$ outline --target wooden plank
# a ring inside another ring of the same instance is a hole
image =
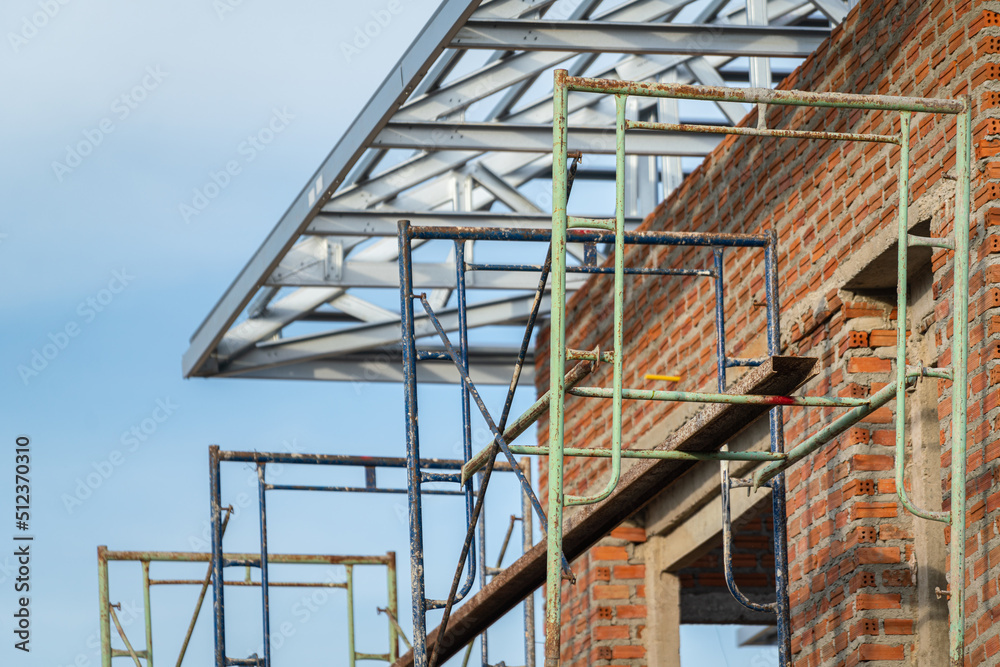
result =
[[[624,472],[614,493],[602,502],[587,506],[564,521],[564,553],[571,562],[626,519],[639,510],[692,466],[691,462],[641,459]],[[546,546],[543,540],[494,578],[488,585],[453,613],[442,644],[438,661],[443,663],[544,583]],[[708,404],[655,449],[699,452],[717,450],[731,438],[767,412],[767,405]],[[730,393],[754,395],[788,395],[810,378],[817,360],[813,358],[778,356],[747,372],[736,382]],[[413,667],[413,656],[411,651],[396,661],[392,667]],[[437,641],[438,628],[427,635],[428,653]]]

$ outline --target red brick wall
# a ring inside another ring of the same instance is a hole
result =
[[[819,375],[805,387],[809,395],[867,396],[891,380],[894,309],[840,289],[835,274],[876,232],[896,225],[898,148],[885,145],[728,137],[645,222],[645,228],[721,232],[757,232],[773,229],[778,233],[783,352],[819,358]],[[951,98],[972,95],[974,140],[969,427],[968,664],[996,664],[1000,635],[993,622],[1000,561],[1000,495],[994,485],[1000,451],[996,420],[1000,410],[1000,286],[1000,205],[1000,13],[1000,2],[937,0],[864,0],[816,53],[782,83],[782,88]],[[908,661],[913,654],[915,608],[913,519],[897,505],[892,468],[892,408],[883,408],[790,471],[787,490],[794,664],[824,667],[871,660]],[[633,278],[627,291],[625,385],[652,388],[644,373],[682,374],[684,390],[714,390],[713,288],[706,278]],[[610,564],[597,558],[596,549],[574,566],[585,585],[565,588],[564,660],[570,665],[644,665],[643,656],[614,655],[624,638],[599,638],[595,629],[620,625],[618,616],[601,617],[590,595],[602,585],[594,577]],[[955,117],[915,113],[911,142],[911,201],[948,191],[933,219],[932,235],[950,235],[953,224],[953,186]],[[763,281],[763,252],[728,250],[724,261],[727,278],[726,331],[731,356],[758,356],[764,351]],[[568,344],[576,348],[610,347],[611,278],[598,275],[570,300]],[[899,120],[892,113],[785,108],[768,109],[768,126],[878,133],[898,132]],[[568,398],[565,437],[568,446],[609,446],[610,402]],[[951,253],[936,251],[933,262],[933,296],[937,323],[931,326],[937,365],[950,365]],[[626,265],[710,267],[710,254],[703,249],[629,248]],[[625,403],[625,443],[665,426],[677,406],[638,401]],[[786,443],[792,447],[834,417],[834,409],[786,409]],[[567,492],[576,494],[603,482],[607,461],[570,459],[565,470]],[[950,385],[940,382],[939,399],[945,508],[950,487]],[[543,331],[537,353],[539,390],[547,389],[548,334]],[[587,384],[610,386],[608,366]],[[642,647],[639,627],[629,627],[629,643]],[[547,443],[547,424],[541,424],[539,439]]]
[[[773,601],[774,579],[773,527],[772,515],[768,512],[761,516],[755,517],[739,528],[734,529],[732,555],[734,580],[741,591],[753,600],[763,602]],[[705,554],[690,565],[676,572],[685,593],[703,591],[726,590],[723,566],[723,552],[721,546]]]
[[[567,667],[584,667],[597,664],[628,664],[628,660],[641,660],[646,655],[642,640],[646,619],[645,590],[645,565],[635,558],[635,546],[647,540],[642,528],[623,526],[614,530],[603,542],[573,563],[578,579],[575,585],[563,587],[564,620],[561,636],[563,664]]]

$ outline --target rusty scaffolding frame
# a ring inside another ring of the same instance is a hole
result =
[[[896,488],[901,504],[918,517],[948,523],[951,529],[950,656],[953,666],[962,664],[964,645],[964,559],[968,329],[968,296],[971,135],[969,99],[952,100],[644,83],[570,76],[564,69],[554,71],[552,230],[412,227],[408,221],[399,222],[400,289],[408,453],[413,457],[416,446],[416,363],[430,356],[417,351],[416,340],[435,333],[446,350],[433,358],[452,360],[461,379],[466,413],[470,393],[494,435],[494,442],[469,460],[463,468],[463,482],[483,468],[479,494],[483,496],[495,460],[501,452],[512,463],[516,454],[548,455],[548,512],[545,516],[531,486],[521,477],[522,492],[547,521],[545,667],[560,665],[561,583],[573,578],[563,549],[563,506],[600,505],[616,497],[622,474],[622,458],[686,461],[721,460],[725,580],[736,601],[752,610],[775,612],[779,638],[779,665],[791,665],[784,471],[880,407],[896,399]],[[719,234],[625,230],[625,134],[632,131],[722,134],[765,138],[879,143],[900,146],[898,199],[898,323],[895,380],[868,398],[848,398],[726,393],[726,369],[759,366],[781,354],[776,234]],[[623,387],[625,275],[696,275],[714,278],[718,392],[658,391]],[[501,419],[493,421],[470,375],[462,325],[466,271],[541,271],[539,285]],[[622,444],[622,409],[625,399],[758,406],[769,414],[770,452],[730,452],[721,438],[711,447],[722,451],[628,450]],[[906,388],[923,377],[952,382],[952,491],[950,512],[914,508],[904,489]],[[567,202],[576,162],[568,170],[568,96],[569,92],[614,95],[616,114],[616,204],[613,218],[582,218],[567,214]],[[957,116],[955,240],[909,234],[910,126],[913,112]],[[916,245],[954,251],[952,369],[907,365],[907,249]],[[732,538],[729,494],[734,487],[771,488],[774,531],[776,601],[765,605],[748,600],[736,587],[729,558]],[[763,249],[768,358],[738,359],[726,355],[723,256],[726,248]],[[613,349],[576,350],[566,347],[566,277],[571,272],[614,274]],[[426,294],[414,292],[411,245],[413,241],[450,240],[455,244],[458,294],[459,345],[456,351]],[[726,127],[627,120],[626,101],[634,96],[756,104],[759,113],[756,127]],[[877,134],[768,128],[766,117],[768,105],[859,109],[899,114],[899,133]],[[525,353],[550,271],[552,275],[549,390],[508,429],[505,424]],[[564,446],[564,405],[567,395],[612,401],[611,450]],[[625,267],[625,245],[703,246],[713,252],[714,270]],[[468,241],[549,242],[549,252],[543,265],[492,265],[464,261],[463,252]],[[611,458],[611,473],[604,488],[592,496],[566,496],[563,485],[564,456]],[[791,449],[784,450],[783,407],[843,408],[848,411]],[[435,667],[452,652],[429,640],[425,628],[415,627],[413,652],[403,665]],[[569,242],[613,245],[612,259],[602,265],[566,263]],[[548,447],[511,445],[511,441],[548,412]],[[585,387],[578,384],[601,362],[613,366],[612,387]],[[763,465],[750,476],[739,480],[728,477],[728,460],[753,460]],[[454,585],[436,638],[445,638],[456,590]],[[414,302],[420,303],[431,326],[415,324]],[[422,597],[422,581],[411,581],[415,610]],[[475,527],[475,513],[467,531],[466,550]],[[568,361],[589,362],[578,364],[567,372]]]
[[[154,667],[151,588],[160,585],[181,586],[188,585],[201,587],[174,667],[182,667],[208,588],[214,584],[211,553],[164,551],[113,551],[104,546],[98,546],[98,573],[100,608],[101,667],[111,667],[113,658],[130,658],[136,667]],[[361,556],[286,554],[268,554],[267,562],[271,564],[306,564],[343,565],[346,570],[346,581],[305,581],[269,582],[269,586],[336,589],[345,590],[348,619],[347,663],[352,667],[360,660],[376,660],[392,664],[398,654],[398,638],[402,636],[397,625],[396,564],[395,553],[389,552],[383,556]],[[385,566],[387,573],[387,607],[378,610],[387,614],[389,650],[381,655],[356,651],[354,616],[354,566]],[[121,603],[110,603],[109,562],[139,562],[142,573],[144,648],[135,648],[128,638],[116,612],[121,609]],[[174,564],[203,562],[209,565],[203,579],[153,579],[150,573],[153,562]],[[246,565],[246,577],[241,580],[224,581],[226,586],[262,587],[262,581],[251,579],[251,567],[261,568],[259,554],[231,553],[224,555],[227,561]],[[112,622],[126,649],[113,648],[111,626]],[[228,523],[232,508],[227,508],[224,523]]]
[[[266,495],[268,491],[404,494],[408,497],[411,521],[409,533],[411,581],[423,583],[425,567],[421,498],[427,495],[459,496],[465,499],[470,533],[479,526],[479,557],[477,562],[474,541],[467,542],[450,600],[461,599],[470,592],[475,582],[478,567],[481,586],[499,572],[517,521],[522,523],[522,550],[532,544],[532,521],[529,504],[522,503],[522,516],[511,516],[496,566],[486,565],[486,538],[484,522],[474,520],[482,515],[482,498],[473,509],[473,483],[461,475],[462,466],[468,462],[471,449],[471,426],[466,409],[466,455],[462,460],[366,456],[222,450],[214,445],[209,448],[209,465],[212,545],[210,575],[213,594],[213,614],[216,667],[242,665],[271,666],[271,629],[268,590],[273,584],[268,575],[268,564],[274,562],[268,551]],[[260,553],[251,559],[227,556],[222,549],[229,511],[222,501],[220,465],[223,461],[254,464],[257,476]],[[225,568],[234,566],[256,567],[260,570],[262,641],[264,655],[247,658],[231,658],[226,655],[225,586],[231,584],[223,576]],[[365,477],[362,486],[302,484],[276,484],[265,479],[268,464],[331,466],[363,469]],[[390,579],[390,648],[387,654],[355,654],[353,647],[353,614],[349,615],[349,654],[359,659],[395,662],[398,657],[397,634],[405,640],[405,635],[399,630],[396,606],[395,565],[393,561]],[[524,606],[526,667],[534,667],[534,603],[529,599]],[[444,606],[444,602],[420,598],[421,605],[414,604],[414,643],[421,640],[427,612]],[[380,469],[406,469],[408,483],[406,488],[379,486],[376,471]],[[512,471],[522,478],[531,478],[526,460],[508,465],[500,464],[496,470]],[[458,488],[420,488],[421,483],[458,483]],[[481,634],[482,665],[487,666],[487,640],[485,631]],[[468,663],[473,645],[470,641],[463,665]],[[463,570],[467,574],[459,592],[458,586]]]

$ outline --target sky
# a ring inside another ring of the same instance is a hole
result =
[[[436,0],[374,0],[364,3],[256,0],[180,0],[138,3],[121,0],[8,0],[0,5],[0,87],[7,101],[0,108],[0,191],[8,211],[0,222],[0,268],[4,281],[0,384],[5,406],[0,448],[0,514],[9,518],[0,531],[1,664],[39,667],[99,665],[96,549],[203,551],[209,549],[207,448],[403,456],[402,390],[398,385],[181,378],[180,360],[191,335],[430,15]],[[410,634],[405,496],[357,496],[269,495],[271,551],[352,554],[398,553],[401,623]],[[342,590],[272,590],[272,628],[287,627],[273,653],[276,667],[327,654],[331,665],[346,664],[345,599]],[[428,501],[428,589],[444,598],[463,534],[461,504],[453,499]],[[196,598],[197,587],[162,587],[153,590],[154,656],[173,664]],[[226,551],[252,551],[258,548],[254,472],[238,463],[223,468],[223,499],[238,506],[226,537]],[[684,629],[684,664],[768,665],[768,650],[735,648],[733,628]],[[425,456],[455,456],[459,433],[454,387],[421,389]],[[356,575],[359,651],[384,652],[385,619],[373,610],[385,604],[384,573],[371,568]],[[237,658],[259,650],[259,592],[250,588],[227,591],[228,654]],[[137,563],[111,566],[111,596],[128,637],[142,647],[140,570]],[[12,618],[17,606],[14,535],[30,536],[30,654],[14,649]],[[494,557],[510,514],[519,512],[515,485],[497,478],[487,523]],[[16,446],[29,439],[30,503],[28,526],[22,532],[14,526]],[[517,616],[498,624],[492,658],[522,665]],[[207,606],[196,628],[184,665],[211,664],[211,625]],[[343,568],[275,568],[272,578],[343,582]],[[271,470],[280,480],[361,481],[348,472]],[[202,578],[205,566],[153,565],[153,578]],[[357,36],[374,19],[380,27],[367,42]],[[530,390],[518,395],[514,414],[531,402]],[[498,390],[486,390],[492,405],[503,399]],[[402,476],[385,474],[385,483],[403,483]]]

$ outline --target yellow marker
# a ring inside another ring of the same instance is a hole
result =
[[[681,376],[662,375],[650,374],[646,374],[644,379],[651,380],[659,380],[664,381],[677,382],[681,381]]]

